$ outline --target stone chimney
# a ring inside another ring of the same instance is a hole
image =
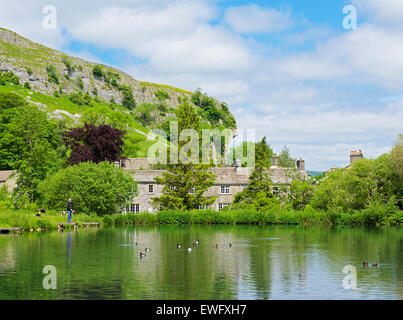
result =
[[[305,161],[301,158],[299,158],[296,162],[296,163],[298,170],[303,171],[305,171]]]
[[[350,165],[355,162],[359,160],[364,158],[363,155],[362,151],[360,148],[359,151],[354,151],[354,150],[350,152]]]
[[[278,167],[279,162],[279,158],[276,153],[275,155],[274,153],[274,157],[273,155],[271,166],[274,167]]]

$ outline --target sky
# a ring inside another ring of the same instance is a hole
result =
[[[305,159],[307,169],[322,171],[334,166],[342,167],[348,164],[350,150],[362,149],[366,158],[374,158],[390,150],[397,135],[403,131],[403,0],[258,0],[254,1],[240,0],[67,0],[0,0],[0,26],[14,31],[34,41],[88,60],[113,66],[140,80],[171,85],[192,91],[200,88],[209,95],[228,103],[240,129],[256,129],[256,140],[266,136],[268,142],[277,154],[286,144],[293,156]],[[356,29],[346,28],[342,22],[348,18],[351,11],[342,13],[346,5],[355,7],[357,20]],[[50,13],[44,9],[51,4],[56,10],[56,29],[44,28],[43,21]]]

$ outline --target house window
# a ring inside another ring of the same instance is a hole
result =
[[[278,195],[279,191],[278,193],[278,187],[273,187],[272,190],[272,194],[274,195]]]
[[[231,204],[225,203],[222,203],[218,204],[218,209],[221,210],[226,207],[230,205]]]
[[[189,193],[191,194],[195,194],[196,193],[196,189],[197,188],[193,187],[191,188]]]
[[[140,204],[131,204],[127,206],[126,207],[126,213],[132,213],[136,214],[140,212],[139,205]]]
[[[199,205],[199,210],[203,210],[206,209],[206,206],[202,205]]]
[[[243,184],[242,187],[244,189],[248,188],[247,187],[247,184]]]
[[[221,194],[230,194],[230,186],[226,185],[222,185],[224,186],[221,186]]]
[[[149,185],[148,187],[148,191],[150,194],[154,193],[154,185]]]

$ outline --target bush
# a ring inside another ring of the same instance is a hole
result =
[[[130,87],[126,86],[122,86],[121,89],[123,96],[122,105],[127,108],[127,109],[132,110],[136,107],[136,102],[134,98],[132,89]]]
[[[78,105],[84,105],[86,104],[83,98],[83,96],[81,92],[79,93],[73,93],[69,95],[69,97],[70,101]]]
[[[4,85],[11,84],[19,85],[19,81],[20,81],[19,77],[16,75],[11,71],[5,72],[1,72],[0,70],[0,85]]]
[[[84,84],[81,76],[77,76],[76,81],[77,86],[82,90],[83,90],[84,86]]]
[[[136,189],[136,184],[132,177],[121,169],[112,164],[105,162],[97,164],[89,162],[85,162],[60,170],[55,174],[46,178],[39,186],[40,203],[45,207],[51,209],[62,210],[66,207],[67,199],[72,198],[76,212],[89,214],[94,212],[99,216],[118,213],[120,207],[126,204],[127,199],[131,199],[135,195]]]
[[[102,78],[103,76],[103,70],[102,66],[96,65],[95,67],[94,65],[93,71],[93,75],[96,77]]]
[[[46,68],[48,75],[48,81],[54,83],[59,84],[59,79],[57,73],[57,69],[52,65],[50,65],[46,67]]]
[[[29,82],[25,82],[24,85],[25,88],[27,89],[31,89]]]
[[[160,101],[164,101],[170,98],[169,94],[165,91],[163,90],[157,90],[155,93],[155,95]]]

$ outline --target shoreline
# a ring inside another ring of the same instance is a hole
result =
[[[333,211],[325,211],[308,208],[304,210],[297,210],[277,208],[268,211],[244,210],[224,210],[220,211],[208,210],[197,210],[185,211],[173,210],[159,211],[158,213],[118,214],[107,215],[100,217],[93,215],[79,214],[73,215],[72,222],[77,223],[79,228],[83,228],[83,223],[99,223],[99,226],[118,225],[290,225],[313,226],[356,226],[360,227],[373,226],[393,226],[398,227],[403,225],[403,211],[399,210],[387,215],[375,214],[369,209],[357,211],[349,213]],[[0,212],[0,228],[21,228],[25,232],[58,230],[58,224],[67,223],[67,217],[52,212],[38,218],[31,212],[21,210],[17,211]],[[64,229],[72,229],[73,225],[66,225]]]

